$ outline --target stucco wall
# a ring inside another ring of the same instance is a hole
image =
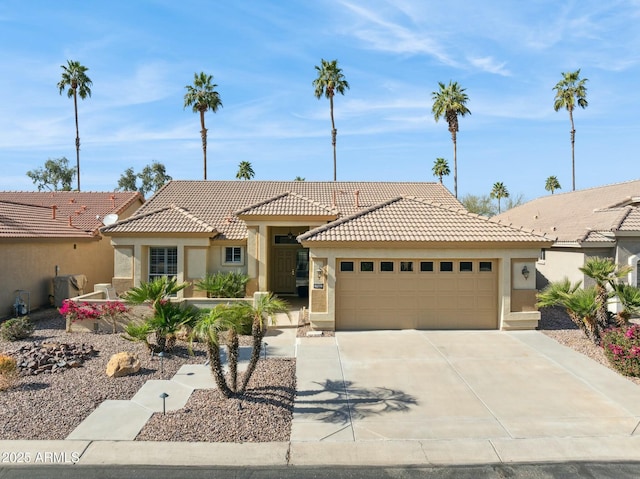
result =
[[[482,249],[448,248],[429,249],[425,248],[389,248],[323,247],[310,243],[304,245],[310,247],[310,257],[312,262],[321,257],[326,268],[325,286],[327,298],[326,311],[314,311],[312,302],[309,318],[313,326],[319,329],[335,329],[335,294],[336,260],[340,258],[356,257],[361,258],[383,258],[400,259],[405,258],[456,259],[491,259],[496,261],[499,269],[498,300],[498,319],[499,329],[530,329],[536,327],[540,316],[538,311],[512,311],[511,300],[512,277],[511,273],[512,261],[520,259],[534,265],[533,259],[539,256],[539,249],[527,248],[492,248]],[[534,278],[536,271],[531,271]]]
[[[15,301],[15,290],[20,289],[30,291],[31,309],[50,305],[49,295],[53,293],[53,279],[56,271],[55,266],[59,266],[58,275],[83,274],[89,279],[85,291],[92,291],[95,283],[110,283],[113,275],[113,250],[108,240],[84,240],[75,242],[63,241],[39,241],[4,242],[0,243],[0,298],[0,318],[13,314],[13,305]]]
[[[568,249],[550,249],[545,252],[545,259],[537,261],[536,266],[538,273],[537,284],[537,288],[541,290],[549,283],[563,280],[566,276],[572,282],[582,281],[584,279],[583,274],[577,269],[584,265],[585,257],[585,252],[580,249]]]

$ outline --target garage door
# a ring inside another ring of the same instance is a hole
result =
[[[482,260],[432,260],[418,259],[394,260],[338,259],[336,278],[336,329],[343,330],[400,329],[496,329],[498,325],[497,261],[492,259]]]

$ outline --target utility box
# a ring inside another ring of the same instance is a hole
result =
[[[54,276],[54,303],[57,308],[61,307],[64,300],[84,294],[84,289],[87,283],[87,277],[83,274],[75,274],[71,275]]]

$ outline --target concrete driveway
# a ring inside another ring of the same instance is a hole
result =
[[[330,455],[333,447],[337,457],[345,457],[345,448],[352,448],[354,459],[366,455],[373,463],[389,461],[389,455],[397,455],[397,463],[452,462],[499,462],[541,460],[619,459],[640,458],[640,387],[582,355],[560,345],[540,332],[458,331],[406,331],[338,332],[335,338],[299,338],[297,344],[297,395],[291,436],[292,454],[300,463],[313,462],[313,455],[324,447],[323,455]]]

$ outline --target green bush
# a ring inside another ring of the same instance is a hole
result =
[[[0,328],[0,334],[4,340],[15,341],[27,338],[35,331],[35,327],[27,316],[22,316],[24,317],[10,319],[4,322]]]
[[[244,298],[245,294],[246,286],[249,280],[249,276],[243,273],[230,271],[232,272],[217,272],[212,274],[208,274],[201,280],[195,283],[196,289],[207,292],[207,296],[211,298]]]
[[[640,325],[634,325],[627,327],[623,327],[610,329],[605,332],[602,338],[602,344],[604,352],[610,363],[615,369],[624,375],[640,377]]]

